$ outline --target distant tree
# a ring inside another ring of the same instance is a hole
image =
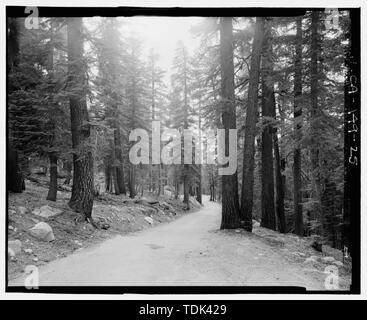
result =
[[[132,36],[124,38],[124,51],[121,62],[123,70],[121,89],[122,87],[121,98],[122,102],[120,110],[120,117],[122,139],[124,147],[123,153],[128,154],[130,148],[136,143],[133,141],[128,141],[130,132],[134,129],[138,128],[142,128],[148,131],[151,130],[151,76],[146,62],[142,58],[142,39]],[[143,193],[144,187],[149,185],[149,180],[145,177],[150,175],[148,165],[135,165],[128,161],[127,157],[125,158],[126,178],[130,197],[133,198],[137,195],[137,189],[140,188]]]
[[[46,115],[47,123],[45,128],[48,133],[48,148],[46,147],[44,152],[48,154],[50,169],[50,179],[49,188],[46,200],[56,201],[58,184],[58,161],[61,156],[65,157],[66,153],[70,150],[69,139],[65,139],[69,134],[70,128],[66,129],[69,119],[66,113],[66,108],[61,88],[65,86],[65,70],[59,68],[57,65],[65,63],[65,56],[58,54],[58,47],[61,52],[65,47],[64,34],[63,30],[64,20],[60,19],[50,18],[46,29],[49,34],[49,38],[47,50],[48,56],[47,62],[45,67],[47,71],[47,75],[45,78],[44,91],[48,93],[47,98]]]
[[[65,72],[61,66],[65,61],[61,53],[66,49],[62,39],[63,35],[63,19],[51,19],[45,18],[40,20],[39,29],[35,31],[22,28],[22,20],[18,19],[18,37],[19,55],[16,59],[17,65],[12,67],[9,76],[9,88],[8,93],[9,109],[9,122],[10,142],[13,148],[17,150],[20,166],[26,175],[30,174],[28,161],[32,158],[41,160],[47,158],[51,161],[50,179],[49,200],[56,200],[57,182],[57,166],[58,158],[66,158],[70,148],[69,136],[70,129],[69,118],[66,114],[65,94],[63,90],[65,86]]]
[[[164,110],[167,106],[166,95],[166,87],[163,80],[164,72],[158,65],[159,56],[151,49],[148,59],[148,64],[147,69],[151,92],[150,91],[151,99],[151,120],[164,122]],[[156,192],[158,196],[163,193],[164,183],[163,184],[165,170],[163,164],[155,165],[149,165],[149,190]]]
[[[183,134],[183,130],[190,129],[192,122],[193,107],[190,100],[192,88],[192,67],[189,55],[187,49],[182,42],[179,42],[176,49],[176,53],[174,59],[174,73],[172,76],[172,83],[175,93],[179,95],[176,100],[177,105],[170,105],[175,108],[173,122],[173,127],[178,128]],[[193,184],[194,176],[192,164],[184,164],[181,168],[176,168],[176,170],[180,170],[183,184],[183,201],[186,205],[188,210],[190,206],[189,200],[190,190]],[[182,149],[181,155],[183,164],[184,156],[184,150]],[[181,145],[183,148],[183,137],[182,139]]]
[[[123,145],[121,127],[123,93],[121,89],[123,85],[124,65],[123,57],[124,49],[120,34],[118,29],[119,25],[118,21],[113,18],[105,18],[101,21],[100,28],[100,37],[95,41],[97,48],[99,74],[95,84],[99,90],[98,100],[103,104],[104,114],[104,119],[112,130],[112,137],[109,138],[109,153],[105,158],[105,164],[106,186],[109,186],[111,181],[113,183],[115,194],[126,194],[123,160]]]

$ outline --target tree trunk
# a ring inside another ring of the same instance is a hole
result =
[[[7,38],[8,42],[7,51],[7,75],[9,75],[18,64],[19,50],[19,32],[20,26],[17,18],[7,18]],[[19,164],[18,151],[14,149],[9,145],[7,156],[7,186],[8,190],[13,192],[20,193],[25,189],[25,185]],[[14,87],[9,86],[8,91],[8,96],[14,89]],[[9,136],[11,136],[10,129],[9,131]],[[9,111],[9,104],[8,106],[7,106]]]
[[[151,64],[152,62],[151,69],[151,105],[152,103],[151,110],[151,120],[154,121],[155,119],[155,60],[154,51],[152,51],[151,54]],[[159,196],[161,192],[161,185],[160,181],[161,177],[161,172],[160,164],[156,165],[154,165],[151,163],[149,168],[150,180],[149,186],[149,190],[154,192],[156,189],[156,184],[155,182],[153,187],[153,174],[155,170],[153,169],[157,168],[158,170],[158,182],[157,195]]]
[[[136,194],[135,185],[136,184],[135,177],[135,169],[134,165],[130,164],[129,173],[129,197],[131,198],[135,198]]]
[[[233,42],[232,19],[231,17],[220,18],[220,52],[221,74],[221,94],[223,106],[222,121],[223,127],[225,130],[225,154],[228,155],[229,151],[229,129],[236,129],[235,99],[234,90],[234,76],[233,53]],[[233,175],[222,175],[222,214],[221,229],[231,229],[240,227],[239,214],[238,185],[237,174],[237,170]]]
[[[265,23],[263,46],[262,75],[262,108],[263,126],[261,148],[261,209],[262,211],[261,226],[271,229],[276,230],[274,199],[274,188],[273,147],[273,143],[272,139],[273,135],[273,125],[268,123],[269,121],[273,121],[274,113],[274,95],[272,75],[273,69],[272,57],[271,30],[269,23]]]
[[[201,205],[202,203],[202,166],[201,162],[202,156],[202,144],[201,125],[201,117],[200,108],[198,111],[198,132],[199,130],[198,136],[198,140],[199,150],[198,150],[200,157],[200,163],[198,164],[196,164],[198,171],[198,177],[196,195],[196,199]]]
[[[278,138],[276,130],[273,134],[273,139],[275,158],[275,165],[276,187],[276,212],[278,220],[278,228],[279,232],[284,233],[286,232],[286,224],[284,206],[284,186],[283,182],[281,161],[280,154]]]
[[[118,107],[116,103],[118,99],[116,92],[112,92],[113,101],[115,101],[112,107],[113,116],[112,125],[114,129],[113,133],[114,135],[113,139],[114,157],[114,178],[116,178],[116,183],[119,194],[126,194],[126,190],[124,178],[123,160],[122,149],[122,144],[120,124],[119,117],[120,119]]]
[[[8,42],[7,51],[7,59],[8,73],[13,71],[14,67],[18,66],[19,58],[19,48],[20,50],[19,41],[20,27],[19,18],[7,18],[7,31],[8,29],[7,38]]]
[[[176,200],[178,199],[179,191],[179,183],[177,179],[177,177],[175,177],[175,192],[174,199]]]
[[[294,88],[294,126],[296,147],[294,149],[293,159],[294,163],[293,170],[293,175],[294,187],[293,194],[294,209],[295,233],[302,237],[304,233],[302,205],[302,195],[301,190],[302,186],[301,171],[301,149],[300,144],[302,136],[302,107],[300,101],[302,93],[302,17],[298,17],[297,20],[296,47],[295,67]]]
[[[284,173],[286,166],[286,160],[282,151],[280,142],[282,141],[278,139],[277,128],[276,130],[275,128],[273,138],[274,148],[276,159],[276,164],[275,164],[277,172],[276,173],[276,212],[278,219],[278,225],[279,231],[283,229],[286,233],[287,228],[286,225],[285,213],[284,200],[286,196],[286,177]],[[281,127],[285,127],[285,117],[284,110],[279,102],[278,105],[278,112],[280,116],[281,123]],[[273,103],[274,107],[274,118],[276,118],[276,111],[275,94],[274,97]],[[282,105],[285,106],[285,99],[283,95],[283,101]],[[279,138],[284,139],[284,134],[281,134]]]
[[[201,205],[202,203],[202,188],[201,175],[200,173],[198,180],[198,184],[196,194],[196,199]]]
[[[135,129],[136,117],[136,110],[137,106],[136,99],[136,80],[135,75],[134,73],[131,80],[132,82],[132,96],[131,111],[130,128],[131,130]],[[129,178],[128,185],[129,183],[129,197],[131,198],[135,198],[136,194],[136,187],[135,166],[130,162],[129,166],[129,170],[128,174]],[[134,143],[130,141],[130,148],[132,147]],[[133,52],[133,59],[135,56],[135,52]]]
[[[24,185],[23,177],[21,173],[19,163],[18,152],[15,150],[10,148],[8,155],[8,162],[7,167],[8,165],[7,172],[8,172],[7,177],[7,185],[9,190],[16,193],[21,193],[23,190],[23,183]]]
[[[213,200],[211,201],[216,201],[216,183],[215,172],[215,168],[212,164],[211,166],[212,180],[212,184]]]
[[[110,156],[111,164],[110,170],[111,176],[112,181],[110,182],[113,187],[115,195],[119,195],[120,193],[119,185],[118,182],[118,178],[117,169],[119,165],[117,160],[116,157],[116,150],[115,139],[111,140],[110,141],[110,148],[111,152]]]
[[[310,128],[311,130],[311,148],[310,153],[312,173],[313,183],[313,189],[316,200],[316,206],[315,210],[319,225],[319,234],[323,237],[323,215],[321,201],[321,182],[320,177],[319,154],[318,140],[320,139],[318,132],[319,125],[318,90],[318,54],[319,48],[318,39],[319,11],[312,11],[311,20],[311,120]]]
[[[153,166],[151,163],[149,166],[149,192],[153,192]]]
[[[116,167],[116,176],[119,193],[124,194],[126,194],[126,190],[124,178],[123,160],[122,151],[122,145],[121,136],[120,125],[118,120],[115,121],[114,137],[115,155],[117,164]],[[118,115],[115,116],[118,117]]]
[[[68,160],[65,160],[63,163],[63,169],[67,172],[67,176],[64,182],[65,185],[69,185],[71,180],[72,174],[72,162]]]
[[[53,103],[53,108],[49,111],[48,116],[50,138],[49,145],[50,150],[49,152],[50,174],[50,180],[48,194],[46,200],[56,201],[57,195],[57,186],[58,166],[57,168],[58,155],[55,150],[56,138],[56,123],[53,113],[52,115],[52,110],[57,106]],[[49,55],[48,68],[49,73],[53,76],[54,62],[53,56],[54,54],[54,42],[53,31],[54,23],[51,18],[51,31],[50,29],[51,34]]]
[[[263,39],[263,32],[264,18],[260,17],[256,18],[255,32],[253,44],[249,79],[248,100],[246,114],[245,131],[243,165],[242,192],[241,197],[241,223],[245,230],[251,232],[252,230],[253,190],[254,180],[254,156],[255,152],[254,143],[256,131],[258,100],[258,88],[262,45]]]
[[[58,177],[57,162],[58,158],[56,152],[51,152],[49,153],[50,171],[50,181],[48,193],[46,200],[56,201],[57,195],[57,175]]]
[[[106,162],[109,160],[105,160],[105,188],[107,192],[108,192],[112,191],[110,189],[111,171],[111,168],[109,163]]]
[[[184,61],[184,129],[188,129],[188,98],[187,77],[187,61],[186,52],[184,49],[183,53]],[[190,191],[190,176],[189,178],[190,172],[190,167],[188,164],[184,164],[183,178],[183,182],[184,194],[183,201],[186,205],[187,209],[191,208],[190,207],[189,199]]]
[[[184,175],[183,179],[184,193],[183,201],[186,205],[187,208],[189,208],[189,198],[190,194],[189,185],[189,178],[187,173],[186,173],[188,169],[188,165],[185,164],[184,167]]]
[[[157,195],[160,196],[162,192],[162,185],[161,178],[162,180],[161,173],[161,165],[159,164],[157,165],[158,173],[158,186]],[[154,166],[153,165],[149,166],[152,168],[153,167],[154,169]]]
[[[83,214],[88,221],[94,224],[92,219],[94,179],[93,172],[93,157],[90,145],[90,130],[89,119],[86,101],[86,96],[84,87],[85,81],[83,58],[83,31],[82,18],[67,18],[68,36],[68,89],[74,91],[70,96],[71,128],[73,153],[73,163],[74,167],[72,193],[69,205],[75,211]]]

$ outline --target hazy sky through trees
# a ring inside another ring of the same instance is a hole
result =
[[[183,42],[187,48],[190,55],[191,56],[200,43],[200,39],[194,37],[190,31],[191,27],[200,23],[204,19],[200,17],[158,17],[136,16],[137,17],[119,18],[124,22],[120,29],[125,35],[130,34],[136,36],[142,40],[142,47],[144,55],[148,55],[151,48],[153,48],[155,53],[159,55],[158,65],[166,72],[165,79],[167,85],[169,86],[173,58],[179,41]]]

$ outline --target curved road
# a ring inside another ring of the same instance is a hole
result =
[[[292,264],[273,248],[256,237],[243,233],[237,233],[233,231],[220,231],[220,204],[206,201],[204,207],[199,211],[188,214],[172,222],[160,225],[156,227],[123,236],[118,236],[99,245],[74,253],[67,257],[52,262],[39,268],[39,276],[40,286],[175,286],[299,286],[315,290],[324,290],[323,282],[313,277],[304,271],[301,264]],[[23,286],[25,280],[21,277],[10,282],[9,286]]]

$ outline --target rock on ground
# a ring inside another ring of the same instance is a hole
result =
[[[328,257],[324,257],[321,259],[325,262],[333,262],[336,260],[332,257],[330,257],[326,256]]]
[[[51,207],[47,205],[46,205],[39,208],[34,209],[32,212],[33,214],[46,218],[58,215],[62,213],[63,211],[59,209]]]
[[[8,256],[11,258],[15,258],[15,254],[13,250],[12,249],[8,247]]]
[[[10,256],[14,256],[19,253],[21,252],[21,250],[22,244],[20,240],[14,240],[12,241],[8,241],[8,254],[9,252]]]
[[[49,242],[54,240],[55,238],[53,232],[53,231],[50,225],[44,222],[40,222],[30,229],[29,228],[29,233],[36,238],[40,240],[47,241]]]
[[[199,208],[202,206],[195,198],[191,197],[189,199],[190,204],[192,204],[192,206]]]
[[[311,256],[307,258],[306,258],[304,262],[305,263],[313,263],[317,262],[317,256]]]
[[[260,223],[257,221],[253,219],[252,222],[253,227],[257,227],[255,228],[260,227]]]
[[[154,222],[154,220],[150,217],[146,217],[144,218],[149,224],[153,224]]]
[[[22,214],[28,213],[27,212],[27,208],[23,207],[24,206],[19,206],[18,209],[19,213]]]

